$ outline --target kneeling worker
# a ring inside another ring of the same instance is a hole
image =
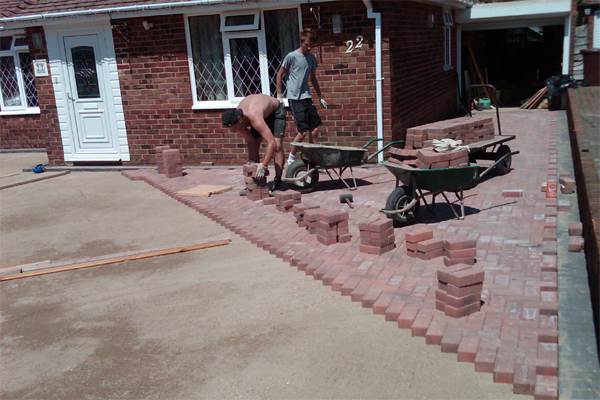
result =
[[[223,125],[230,128],[244,138],[248,147],[249,159],[257,164],[257,170],[254,176],[257,180],[263,178],[270,162],[274,157],[275,175],[272,191],[279,189],[281,185],[281,178],[283,170],[284,158],[282,143],[285,130],[285,108],[276,98],[263,94],[255,94],[245,97],[239,104],[237,109],[224,112],[222,116]],[[259,151],[263,138],[267,143],[265,154],[262,162],[260,162]]]

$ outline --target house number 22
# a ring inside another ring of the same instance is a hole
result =
[[[356,38],[356,40],[357,42],[355,46],[353,40],[349,40],[345,43],[348,47],[345,53],[350,53],[354,50],[362,47],[363,41],[363,37],[362,35],[358,35]]]

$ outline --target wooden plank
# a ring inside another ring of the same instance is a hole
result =
[[[484,82],[483,78],[479,69],[472,49],[470,45],[470,44],[467,43],[467,47],[474,65],[476,70],[477,75],[480,80],[481,84],[487,84],[487,82]],[[486,87],[483,87],[486,97],[492,99]]]
[[[226,245],[230,243],[230,239],[217,240],[219,241],[206,242],[152,251],[124,256],[111,257],[90,261],[58,266],[20,273],[11,274],[0,276],[0,282],[5,281],[22,278],[72,270],[96,266],[117,263],[124,261],[140,259],[189,251],[218,246]]]
[[[0,186],[0,190],[1,190],[13,187],[27,184],[53,178],[56,177],[65,175],[70,173],[70,171],[64,171],[53,174],[49,174],[38,178],[36,178],[25,181],[2,186]]]
[[[184,190],[179,191],[178,194],[184,196],[208,197],[213,194],[218,194],[226,192],[232,190],[232,186],[222,185],[200,185]]]
[[[21,173],[11,173],[13,174],[9,174],[1,176],[0,179],[1,179],[13,176],[19,175]]]

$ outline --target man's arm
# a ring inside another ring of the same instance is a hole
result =
[[[311,83],[313,87],[319,98],[320,103],[323,108],[327,108],[327,104],[322,98],[320,87],[315,73],[314,71],[310,73],[310,77]]]
[[[276,84],[277,96],[278,100],[282,101],[282,82],[283,76],[286,72],[287,70],[282,66],[281,66],[278,71],[276,77]]]
[[[266,146],[265,154],[262,161],[263,165],[267,168],[276,150],[277,144],[273,135],[270,129],[264,120],[262,115],[258,116],[252,115],[246,115],[250,120],[252,126],[255,130],[259,132],[263,140],[265,140],[267,145]]]

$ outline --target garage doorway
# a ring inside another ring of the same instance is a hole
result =
[[[502,107],[518,107],[545,85],[545,80],[555,75],[561,75],[563,55],[564,33],[564,25],[554,26],[533,26],[520,28],[468,31],[463,32],[462,41],[462,61],[463,69],[469,75],[463,80],[464,84],[488,83],[498,88],[498,98]]]

